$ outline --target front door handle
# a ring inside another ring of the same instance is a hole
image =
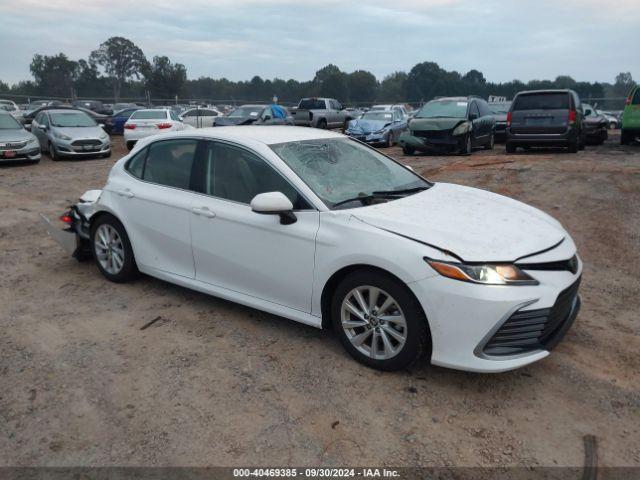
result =
[[[204,207],[198,208],[199,207],[194,207],[193,209],[192,207],[192,212],[197,215],[203,216],[209,218],[215,218],[216,216],[215,212],[211,211],[208,207]]]
[[[120,190],[116,192],[119,195],[127,198],[131,198],[135,197],[135,194],[128,189],[124,189],[126,190]]]

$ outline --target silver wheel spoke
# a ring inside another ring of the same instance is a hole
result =
[[[374,330],[373,332],[373,336],[371,344],[371,357],[375,359],[378,355],[378,344],[379,334],[378,332]]]
[[[368,314],[369,312],[365,301],[360,290],[355,290],[353,294],[361,309],[365,314]]]
[[[405,337],[404,337],[398,332],[394,329],[385,325],[381,327],[384,332],[389,335],[396,339],[399,342],[403,342],[405,341]]]
[[[369,312],[373,311],[374,308],[377,307],[377,303],[380,291],[378,288],[372,287],[369,290]]]
[[[359,346],[372,334],[373,330],[366,330],[366,331],[351,338],[351,342],[355,345],[353,346]]]
[[[380,307],[378,312],[380,316],[381,315],[384,314],[395,302],[391,297],[387,296],[385,300],[381,306]]]
[[[379,333],[382,339],[384,347],[385,354],[387,355],[394,352],[395,350],[392,345],[384,329],[381,329]]]
[[[349,301],[348,300],[345,304],[344,308],[345,308],[358,318],[363,321],[365,321],[364,314],[363,312],[359,310]]]
[[[380,316],[379,319],[384,321],[388,323],[393,323],[404,327],[406,324],[405,320],[403,315],[388,315],[384,316]]]
[[[363,320],[361,321],[344,321],[342,322],[342,326],[346,329],[353,329],[355,328],[366,327],[369,323]]]

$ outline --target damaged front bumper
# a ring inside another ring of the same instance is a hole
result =
[[[80,260],[88,258],[92,255],[90,245],[90,220],[95,211],[95,204],[99,198],[102,190],[91,190],[84,193],[76,204],[72,205],[60,218],[62,223],[66,225],[66,228],[61,228],[53,224],[51,220],[43,214],[40,214],[41,220],[48,235],[52,238],[70,255]]]
[[[419,151],[434,152],[447,152],[447,153],[459,151],[463,148],[464,136],[443,135],[433,136],[432,138],[413,135],[409,132],[405,132],[399,137],[398,144],[402,147],[409,147]]]

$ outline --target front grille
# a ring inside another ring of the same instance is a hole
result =
[[[423,130],[421,131],[413,131],[413,135],[417,137],[437,140],[438,139],[448,139],[451,135],[451,130]]]
[[[88,139],[84,140],[77,140],[73,142],[72,141],[72,146],[76,147],[77,146],[89,146],[98,147],[102,144],[99,140],[95,139]]]
[[[568,271],[576,275],[579,265],[578,259],[575,254],[573,257],[567,260],[553,262],[541,263],[533,263],[529,264],[523,263],[519,263],[516,265],[524,270],[553,271]]]
[[[27,145],[28,141],[23,141],[19,142],[4,142],[0,143],[0,150],[15,150],[23,148]]]
[[[540,349],[548,350],[554,347],[563,337],[576,315],[579,308],[579,300],[578,293],[580,279],[560,293],[554,305],[550,308],[533,310],[517,311],[505,321],[485,345],[483,351],[486,355],[495,356],[516,355]]]

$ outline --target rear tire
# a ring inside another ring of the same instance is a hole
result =
[[[91,241],[91,250],[97,266],[105,278],[113,282],[122,283],[137,277],[138,272],[132,248],[125,229],[121,222],[111,214],[104,214],[99,216],[91,227],[90,237]]]
[[[317,125],[317,128],[322,129],[327,129],[327,122],[325,119],[320,119]]]
[[[569,143],[568,148],[568,153],[577,153],[580,148],[580,143],[578,139],[577,139],[574,141]]]
[[[508,142],[508,140],[505,145],[506,153],[511,154],[516,153],[517,149],[517,148],[512,142]]]
[[[409,156],[413,155],[415,152],[415,148],[410,146],[403,146],[402,149],[404,155]]]
[[[609,125],[609,129],[612,130],[617,128],[617,123],[615,122],[610,122]]]
[[[372,368],[387,371],[393,371],[409,367],[427,353],[430,348],[430,338],[427,320],[420,305],[409,289],[396,279],[379,271],[363,269],[351,273],[342,280],[333,294],[331,308],[331,317],[334,328],[347,352],[357,361]],[[362,298],[362,304],[357,300]]]

